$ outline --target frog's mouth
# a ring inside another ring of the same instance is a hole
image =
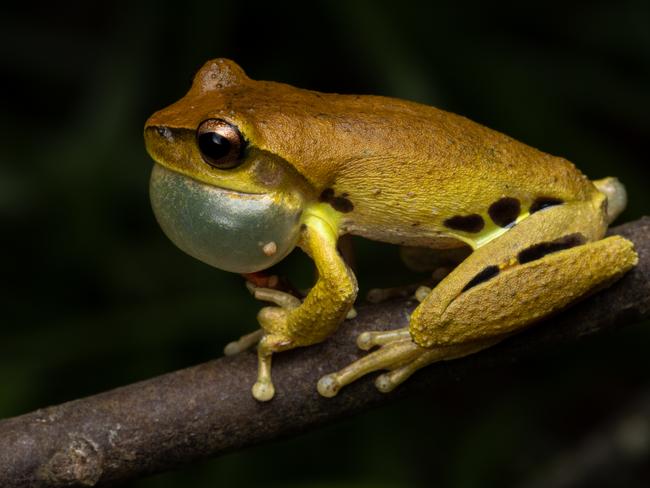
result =
[[[153,210],[159,224],[169,239],[184,252],[210,265],[230,272],[247,273],[263,270],[277,263],[294,248],[298,239],[301,213],[301,202],[294,197],[272,192],[265,194],[247,194],[209,185],[155,164],[150,178],[150,197]]]

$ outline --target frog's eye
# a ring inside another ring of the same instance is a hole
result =
[[[238,166],[242,161],[243,150],[245,145],[243,138],[237,127],[221,119],[208,119],[200,124],[197,130],[197,143],[202,157],[207,164],[219,169],[229,169]]]

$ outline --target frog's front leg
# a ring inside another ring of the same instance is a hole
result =
[[[367,373],[381,369],[391,370],[377,379],[376,384],[381,391],[390,391],[418,369],[433,362],[461,357],[491,346],[530,324],[611,283],[636,264],[637,258],[631,242],[617,235],[600,241],[605,228],[601,216],[589,202],[553,207],[532,215],[504,234],[478,249],[426,296],[410,317],[409,338],[403,331],[361,334],[357,343],[363,348],[380,345],[378,350],[337,372],[325,376],[318,383],[319,392],[325,396],[334,396],[341,387]]]
[[[259,364],[258,379],[252,389],[253,396],[260,401],[270,400],[274,394],[274,388],[271,377],[271,359],[273,353],[322,342],[344,321],[354,302],[357,292],[357,283],[353,274],[337,251],[338,231],[335,224],[324,214],[316,212],[307,212],[298,245],[314,260],[318,273],[318,279],[302,303],[293,296],[276,290],[260,289],[255,291],[256,297],[276,304],[277,306],[263,308],[258,315],[258,320],[264,332],[258,346],[258,358]]]

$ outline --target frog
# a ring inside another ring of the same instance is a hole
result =
[[[351,315],[359,291],[355,274],[339,250],[338,244],[347,234],[411,249],[410,256],[468,248],[466,256],[433,287],[421,287],[416,291],[417,305],[410,314],[408,326],[385,331],[364,331],[357,337],[357,346],[368,353],[343,368],[323,376],[314,387],[324,397],[334,397],[345,386],[370,373],[380,372],[374,381],[379,392],[390,392],[422,368],[436,362],[456,359],[484,350],[612,284],[638,263],[633,243],[618,235],[605,236],[607,228],[625,208],[627,197],[624,185],[614,177],[590,180],[566,159],[546,153],[461,116],[421,103],[383,96],[323,93],[272,81],[252,80],[235,62],[222,58],[207,61],[196,74],[189,90],[180,100],[150,116],[144,127],[145,146],[154,163],[149,186],[153,212],[164,233],[181,250],[213,267],[250,277],[266,271],[299,247],[314,261],[317,278],[304,297],[272,286],[250,285],[255,298],[268,303],[256,315],[260,328],[227,345],[226,355],[257,347],[258,371],[250,392],[261,403],[275,397],[271,363],[274,354],[323,342]]]

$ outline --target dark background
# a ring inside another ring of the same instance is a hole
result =
[[[627,185],[631,203],[620,221],[633,220],[650,211],[647,146],[650,138],[650,2],[629,0],[617,2],[565,2],[534,9],[483,2],[306,2],[300,5],[216,1],[113,3],[87,2],[87,6],[63,7],[57,3],[6,8],[0,13],[0,68],[4,95],[0,119],[0,417],[9,417],[191,365],[219,356],[226,342],[254,328],[258,304],[247,294],[240,277],[209,268],[178,251],[160,232],[148,204],[148,179],[152,163],[144,151],[141,128],[148,115],[184,95],[197,68],[210,57],[234,58],[252,78],[277,80],[320,91],[381,94],[419,101],[464,115],[550,153],[568,157],[593,179],[615,174]],[[405,486],[483,487],[515,486],[547,475],[554,462],[582,453],[591,436],[617,417],[649,389],[650,324],[645,323],[538,355],[518,364],[307,433],[300,437],[250,449],[128,485],[133,487],[232,486],[400,487]],[[625,456],[594,472],[569,461],[569,471],[584,481],[573,486],[648,486],[648,438],[632,429],[642,439],[641,457]],[[359,241],[358,277],[363,290],[413,281],[398,263],[396,248]],[[293,254],[282,269],[300,282],[312,273],[308,260]]]

